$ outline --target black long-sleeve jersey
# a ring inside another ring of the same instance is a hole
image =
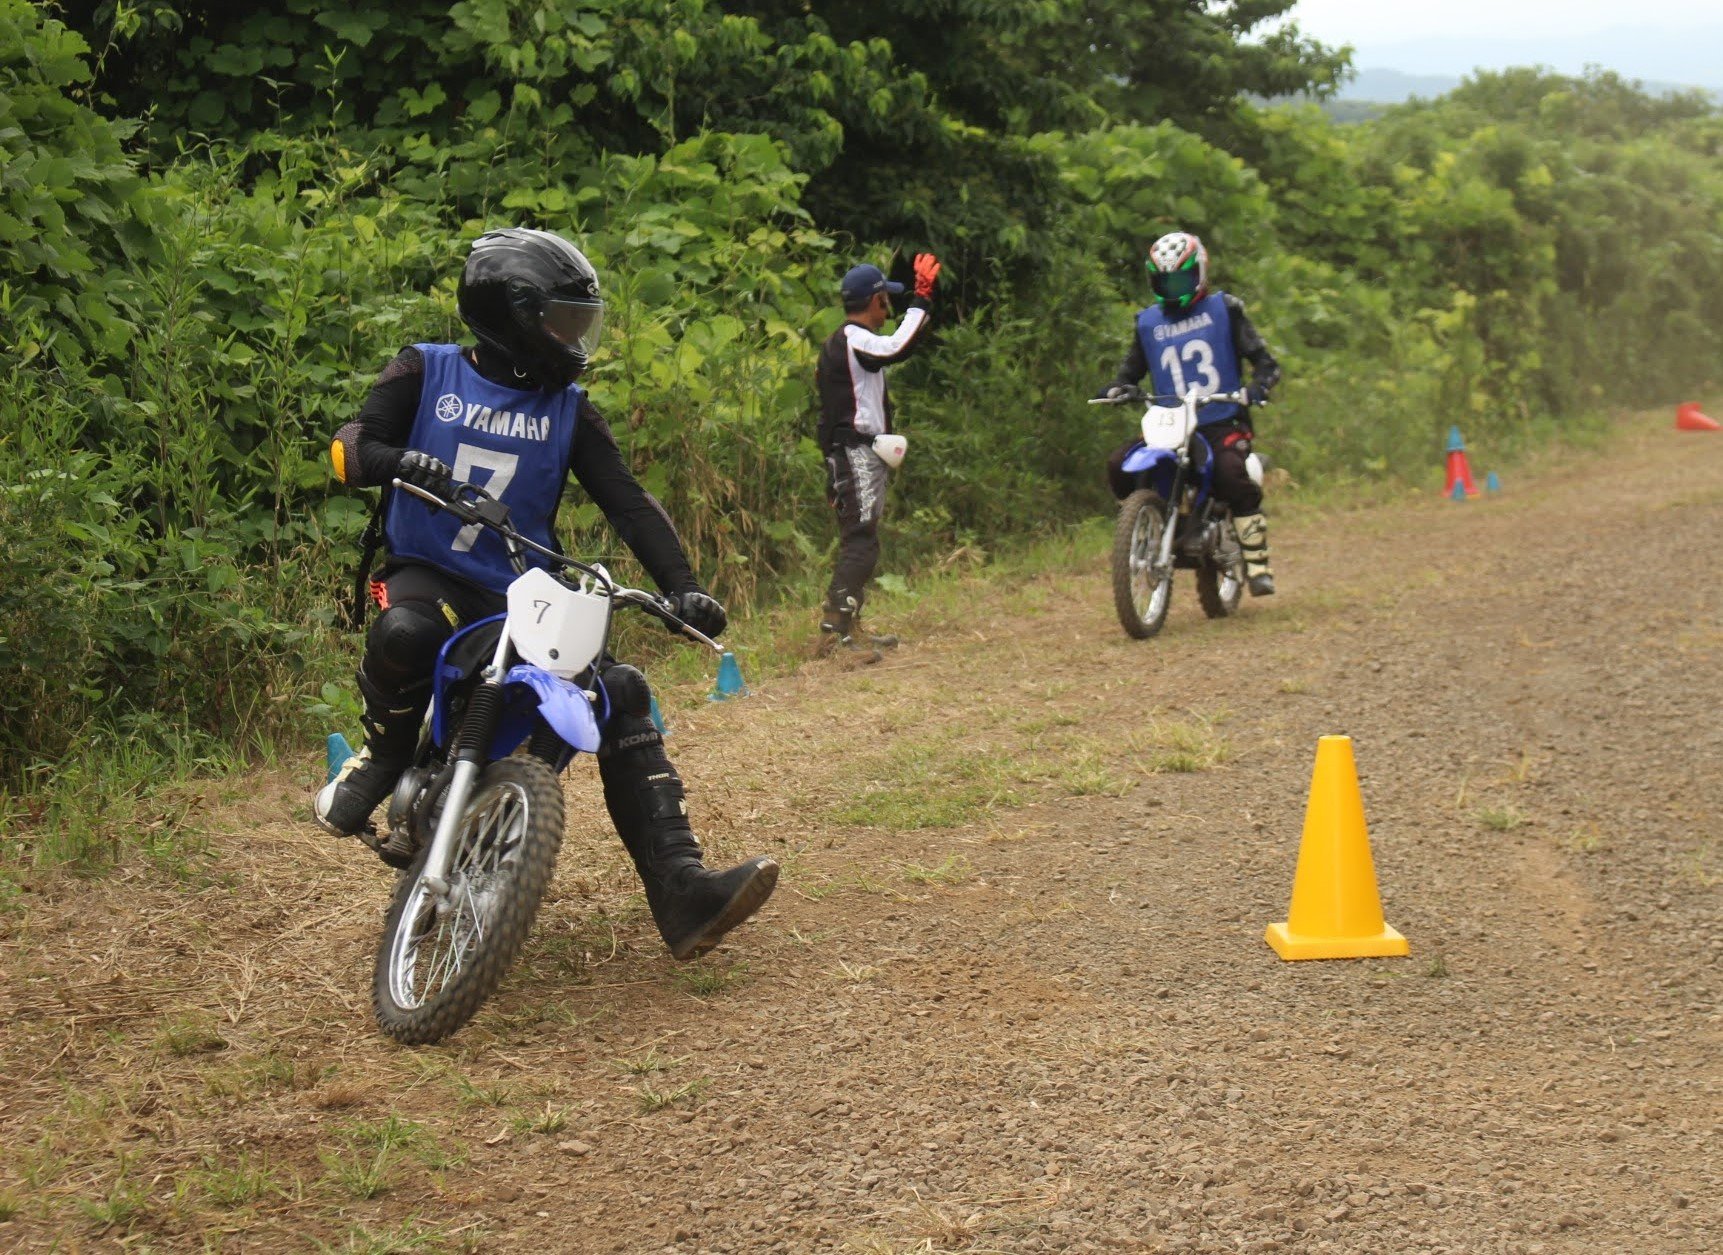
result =
[[[815,374],[820,401],[820,418],[817,438],[822,451],[871,442],[874,437],[891,431],[892,408],[883,372],[885,367],[905,359],[916,352],[929,319],[925,301],[918,297],[891,336],[880,335],[856,322],[847,322],[834,331],[822,347]]]
[[[675,594],[700,587],[678,536],[663,506],[633,477],[608,426],[590,398],[583,396],[568,461],[569,471],[663,591]],[[361,407],[357,418],[342,427],[335,437],[343,452],[337,466],[346,484],[357,487],[386,486],[395,475],[409,439],[421,399],[425,362],[418,348],[408,346],[384,368]],[[470,358],[483,376],[506,386],[515,386],[513,372],[481,346]]]
[[[1247,314],[1241,299],[1224,291],[1221,295],[1228,313],[1234,350],[1240,362],[1247,361],[1252,365],[1254,383],[1267,390],[1275,386],[1282,374],[1279,365]],[[1136,385],[1148,371],[1149,365],[1139,337],[1133,329],[1126,355],[1118,369],[1114,382],[1116,386]]]

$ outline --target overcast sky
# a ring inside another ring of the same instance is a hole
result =
[[[1498,69],[1513,65],[1542,65],[1573,75],[1594,64],[1646,82],[1723,88],[1723,0],[1640,0],[1630,7],[1616,0],[1301,0],[1288,16],[1307,34],[1331,46],[1350,44],[1355,48],[1353,63],[1359,69],[1392,69],[1414,74],[1460,76],[1477,68]]]
[[[1617,0],[1443,0],[1439,3],[1392,0],[1300,0],[1290,15],[1307,33],[1329,43],[1354,43],[1363,52],[1368,45],[1397,43],[1430,37],[1452,38],[1473,35],[1489,38],[1516,38],[1557,33],[1581,34],[1621,27],[1716,25],[1723,7],[1717,0],[1640,0],[1628,7]]]

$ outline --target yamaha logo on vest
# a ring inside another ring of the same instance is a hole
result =
[[[537,416],[509,410],[494,410],[489,406],[464,401],[457,393],[443,393],[433,405],[433,413],[440,422],[447,424],[459,423],[462,427],[495,435],[538,442],[547,442],[551,437],[552,419],[549,415]]]
[[[1196,331],[1214,327],[1214,321],[1211,315],[1205,311],[1199,315],[1174,323],[1163,323],[1155,326],[1152,333],[1155,340],[1160,341],[1188,334]]]

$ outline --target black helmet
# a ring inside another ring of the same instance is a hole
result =
[[[485,233],[473,243],[457,289],[458,312],[481,343],[504,355],[515,369],[546,390],[556,390],[572,384],[586,368],[598,342],[602,323],[603,305],[595,268],[574,245],[554,233],[524,228],[511,228]]]

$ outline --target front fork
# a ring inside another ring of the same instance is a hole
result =
[[[1169,492],[1166,515],[1156,557],[1151,573],[1157,582],[1165,578],[1170,574],[1186,474],[1187,461],[1185,455],[1181,454],[1176,465]]]
[[[503,692],[500,678],[505,674],[511,643],[505,624],[484,681],[474,689],[455,737],[453,774],[444,796],[443,805],[420,878],[426,889],[440,901],[447,898],[449,886],[447,878],[455,841],[475,785],[482,770],[501,715]]]

